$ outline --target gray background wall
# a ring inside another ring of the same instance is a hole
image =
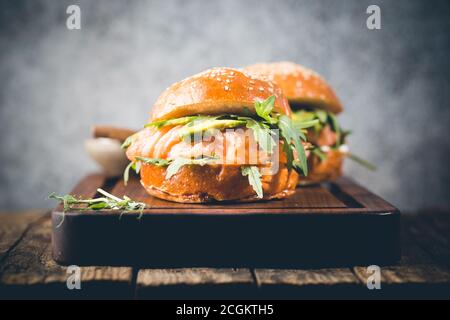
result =
[[[450,172],[448,168],[450,145],[447,128],[450,122],[449,61],[450,1],[356,1],[317,0],[313,1],[60,1],[1,1],[0,9],[0,209],[16,209],[53,206],[45,197],[52,191],[67,192],[83,174],[96,169],[83,150],[83,140],[89,136],[89,127],[94,124],[111,124],[138,128],[142,125],[159,93],[173,82],[212,66],[240,66],[261,61],[291,60],[312,67],[324,75],[335,88],[347,110],[340,116],[343,126],[355,130],[349,142],[353,151],[377,164],[380,169],[374,174],[350,162],[346,162],[346,173],[404,210],[450,205]],[[365,28],[366,9],[369,4],[378,4],[382,11],[382,30],[370,31]],[[82,30],[67,31],[65,9],[70,4],[80,4],[82,12]]]

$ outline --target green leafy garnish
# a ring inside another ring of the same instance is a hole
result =
[[[78,199],[77,199],[73,196],[69,194],[63,196],[59,196],[54,193],[53,193],[49,195],[49,199],[52,199],[60,201],[63,205],[63,210],[66,211],[70,209],[72,205],[78,202]]]
[[[171,160],[167,159],[153,158],[141,157],[137,156],[139,157],[135,157],[135,159],[144,162],[142,163],[150,164],[162,167],[164,166],[168,166],[170,164]]]
[[[123,175],[124,185],[126,186],[129,180],[129,173],[130,169],[131,169],[135,170],[136,174],[139,174],[141,163],[140,161],[132,161],[134,162],[130,162],[125,169]],[[140,157],[135,157],[138,158]]]
[[[273,110],[275,101],[276,99],[274,95],[273,95],[261,102],[259,101],[254,102],[255,110],[258,116],[267,121],[267,123],[272,124],[276,124],[277,122],[277,118],[272,117],[271,114]]]
[[[279,117],[278,124],[281,135],[284,139],[284,143],[288,145],[284,149],[288,158],[295,159],[292,163],[294,168],[298,171],[301,170],[305,176],[308,174],[307,160],[305,151],[303,146],[301,142],[301,134],[294,126],[291,120],[288,116],[282,115]],[[297,154],[297,160],[291,153],[295,150]],[[287,147],[292,144],[292,148]],[[304,136],[303,138],[305,141],[306,139]]]
[[[256,193],[258,198],[263,198],[263,192],[261,178],[261,174],[257,166],[242,166],[241,168],[241,172],[243,176],[247,176],[248,178],[249,183],[252,187],[253,189]]]
[[[311,152],[317,156],[320,160],[321,161],[322,161],[326,160],[327,156],[325,153],[320,150],[320,148],[316,147],[312,149]]]
[[[343,131],[339,125],[336,117],[333,113],[322,110],[314,110],[312,111],[301,110],[294,112],[292,117],[294,125],[299,129],[303,129],[313,127],[314,131],[318,134],[328,124],[336,134],[337,138],[336,142],[335,147],[339,147],[341,144],[345,143],[345,138],[349,133],[349,131]]]
[[[341,143],[341,130],[338,123],[335,115],[331,113],[328,113],[328,117],[330,118],[331,124],[333,130],[336,134],[336,147],[339,147]]]
[[[122,143],[121,148],[123,149],[127,149],[133,142],[136,136],[136,132],[135,134],[133,134],[126,138],[124,142]]]
[[[347,138],[351,133],[352,135],[352,131],[350,130],[342,130],[342,127],[340,130],[340,140],[341,144],[345,144]]]
[[[315,110],[314,113],[317,118],[320,122],[320,123],[325,124],[327,123],[328,117],[331,113],[325,112],[327,111],[319,110]]]
[[[124,185],[126,186],[129,180],[129,172],[132,167],[133,167],[134,163],[135,162],[130,162],[127,166],[124,171],[123,176]]]
[[[245,120],[247,128],[252,129],[254,138],[259,145],[263,150],[269,154],[273,152],[273,148],[275,147],[276,143],[273,137],[269,126],[263,122],[259,122],[251,118],[245,117],[238,117],[242,120]]]
[[[368,169],[372,171],[376,171],[376,166],[369,162],[351,153],[346,153],[347,157],[361,165]]]
[[[116,210],[121,210],[124,212],[131,212],[136,211],[140,212],[139,219],[142,215],[143,211],[146,207],[145,203],[135,201],[126,196],[121,199],[100,188],[96,191],[104,196],[102,197],[87,199],[77,198],[74,196],[69,194],[61,196],[54,193],[49,195],[49,199],[57,200],[63,204],[63,213],[69,210],[77,210],[81,211],[92,210],[101,210],[105,209]],[[64,220],[64,214],[63,218],[57,226],[57,228],[61,226]]]
[[[312,120],[301,122],[293,122],[294,126],[298,129],[304,129],[316,126],[319,122],[319,120],[317,119],[313,120]]]
[[[168,167],[167,167],[165,179],[169,179],[178,172],[181,168],[182,167],[186,165],[198,165],[203,166],[217,160],[217,158],[213,157],[202,157],[204,158],[191,159],[183,158],[179,158],[172,160]]]

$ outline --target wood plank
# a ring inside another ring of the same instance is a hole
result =
[[[48,215],[30,227],[21,240],[7,255],[0,267],[0,296],[8,298],[15,297],[36,297],[40,298],[47,297],[81,297],[85,296],[94,297],[132,297],[133,293],[132,280],[133,273],[132,268],[92,267],[81,267],[81,290],[68,290],[66,284],[68,275],[67,268],[56,264],[51,257],[51,222]]]
[[[41,210],[33,210],[33,211],[14,213],[0,213],[0,263],[1,263],[11,248],[20,240],[24,233],[30,226],[33,223],[40,218],[49,211]]]
[[[363,287],[360,281],[349,268],[324,268],[320,269],[254,269],[256,283],[261,291],[261,295],[266,298],[332,298],[357,297],[363,289]]]
[[[252,276],[249,269],[216,268],[180,268],[176,269],[142,269],[138,271],[136,287],[138,298],[167,298],[171,299],[176,298],[180,299],[187,298],[233,298],[254,296],[256,287]]]
[[[256,279],[258,286],[273,285],[309,286],[310,285],[325,285],[330,286],[340,284],[359,284],[360,282],[350,269],[344,268],[326,268],[322,269],[264,269],[256,269],[255,271]]]
[[[441,238],[440,242],[448,246],[450,242],[450,210],[444,211],[438,211],[440,210],[434,211],[426,211],[417,216],[432,229],[434,234]]]
[[[418,245],[432,257],[434,261],[450,268],[450,239],[447,234],[442,234],[440,230],[437,226],[439,222],[436,223],[426,218],[422,215],[419,215],[409,227],[407,231],[411,237],[415,240]]]

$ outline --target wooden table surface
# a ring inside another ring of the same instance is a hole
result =
[[[225,268],[221,269],[203,268],[169,269],[139,269],[131,267],[81,267],[81,290],[68,290],[66,284],[68,275],[67,268],[56,264],[51,257],[51,225],[49,212],[41,211],[19,213],[0,213],[0,298],[189,298],[318,298],[437,298],[450,297],[450,212],[424,212],[420,214],[402,216],[402,259],[397,265],[381,266],[381,290],[369,290],[366,285],[367,279],[366,266],[353,266],[336,268],[283,270],[279,269],[239,269]]]

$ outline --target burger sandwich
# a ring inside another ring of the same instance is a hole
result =
[[[335,116],[343,111],[342,105],[335,93],[326,81],[317,73],[300,65],[289,62],[280,62],[278,63],[264,63],[247,66],[244,71],[258,78],[273,82],[281,88],[293,111],[292,120],[297,129],[306,132],[307,140],[312,144],[311,153],[308,159],[309,175],[299,180],[301,184],[308,184],[334,180],[342,174],[343,159],[347,156],[370,168],[374,166],[350,153],[346,143],[346,138],[350,132],[342,129]],[[305,127],[312,121],[316,122],[311,127]]]
[[[278,86],[271,82],[255,78],[240,70],[229,68],[213,68],[188,78],[172,85],[163,92],[154,104],[150,118],[144,129],[132,135],[122,144],[130,163],[124,174],[125,182],[128,178],[128,170],[132,168],[140,175],[141,184],[150,195],[167,200],[186,203],[201,203],[213,201],[254,201],[284,198],[293,193],[298,181],[299,174],[308,175],[307,163],[306,136],[295,128],[291,118],[292,113],[287,100]]]

